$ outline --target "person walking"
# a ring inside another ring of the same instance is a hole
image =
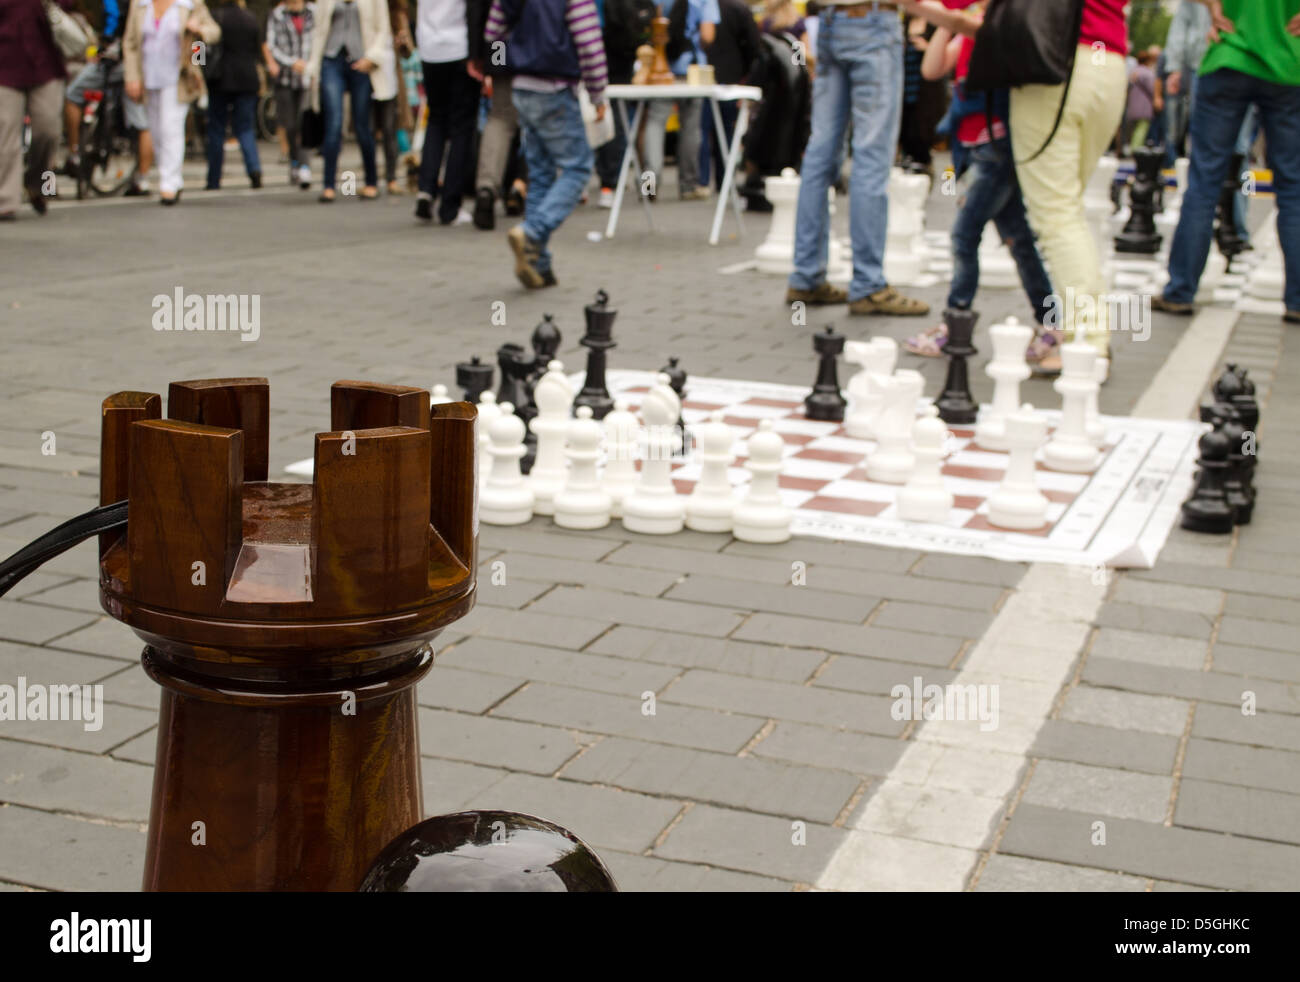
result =
[[[346,92],[351,102],[351,114],[363,164],[364,182],[360,197],[364,202],[378,198],[374,132],[370,124],[372,98],[392,98],[391,81],[381,69],[384,52],[393,49],[388,8],[384,0],[317,0],[308,73],[311,79],[311,107],[322,114],[324,126],[322,191],[318,200],[325,204],[336,200],[337,162],[342,143],[343,101]]]
[[[484,34],[486,43],[505,40],[505,65],[512,74],[513,101],[519,117],[528,170],[525,220],[506,234],[514,257],[516,277],[531,290],[557,284],[548,240],[578,204],[593,168],[594,156],[587,138],[576,87],[581,80],[600,122],[608,109],[604,94],[608,76],[598,14],[591,0],[493,0]]]
[[[1164,79],[1163,94],[1165,104],[1167,152],[1165,158],[1165,167],[1172,167],[1179,156],[1185,156],[1187,127],[1191,106],[1195,96],[1196,75],[1208,44],[1207,36],[1210,25],[1209,9],[1195,0],[1182,0],[1171,20],[1166,37],[1164,51],[1167,74]]]
[[[1145,145],[1145,135],[1155,113],[1156,89],[1156,79],[1154,68],[1157,55],[1150,51],[1142,51],[1136,57],[1136,66],[1129,72],[1125,115],[1118,146],[1119,156],[1124,157],[1130,156],[1134,145]]]
[[[519,126],[512,96],[511,76],[505,72],[500,58],[493,58],[483,37],[490,8],[490,0],[467,0],[470,62],[476,73],[483,75],[483,86],[489,100],[488,114],[480,137],[475,180],[475,201],[472,218],[476,228],[487,231],[495,229],[495,210],[498,197],[504,197],[503,182]]]
[[[830,3],[820,8],[817,57],[818,69],[814,84],[811,133],[804,152],[796,217],[794,269],[788,281],[786,304],[828,305],[848,302],[850,314],[918,316],[929,313],[929,304],[904,296],[886,282],[882,268],[888,212],[887,186],[899,135],[902,92],[903,42],[898,3]],[[828,191],[839,175],[844,139],[850,120],[853,124],[849,208],[853,274],[847,292],[826,281],[830,227]]]
[[[185,150],[185,124],[189,106],[207,91],[200,63],[211,56],[213,46],[221,40],[221,29],[202,0],[132,0],[124,37],[124,78],[127,98],[145,102],[157,160],[161,204],[172,207],[179,202],[183,184],[182,170]]]
[[[1191,153],[1188,182],[1169,255],[1169,280],[1162,295],[1151,299],[1154,309],[1186,316],[1194,312],[1193,300],[1206,262],[1212,238],[1215,207],[1251,104],[1256,105],[1266,138],[1268,166],[1272,169],[1277,211],[1277,233],[1285,266],[1284,320],[1300,324],[1300,0],[1204,0],[1211,17],[1211,41],[1200,67],[1190,125]]]
[[[716,27],[714,39],[708,51],[709,63],[714,66],[715,81],[722,85],[750,84],[757,74],[763,50],[757,23],[745,0],[718,0],[720,17]],[[726,144],[719,148],[713,118],[701,119],[701,179],[707,186],[711,175],[713,183],[720,191],[724,179],[726,162],[740,109],[739,100],[728,100],[715,103],[722,121]]]
[[[223,170],[225,135],[229,120],[241,150],[246,172],[253,188],[261,188],[262,176],[257,144],[255,116],[260,83],[257,66],[261,53],[260,30],[256,19],[246,8],[245,0],[225,0],[212,13],[221,30],[221,44],[215,72],[208,74],[209,102],[207,114],[207,149],[208,169],[206,190],[219,190]]]
[[[439,197],[438,217],[441,224],[448,225],[458,220],[470,170],[473,166],[472,151],[482,73],[470,60],[471,43],[466,0],[418,0],[416,42],[423,68],[427,119],[422,152],[415,216],[422,221],[432,221],[434,197]]]
[[[40,0],[6,0],[0,7],[0,221],[13,221],[25,187],[35,214],[44,215],[46,208],[44,178],[59,142],[59,121],[67,72],[45,9]],[[23,169],[23,116],[30,116],[32,125],[32,143],[25,173]],[[57,0],[60,9],[72,11],[72,0]]]
[[[718,0],[676,0],[669,15],[670,37],[667,52],[671,62],[671,69],[678,82],[684,82],[690,64],[708,64],[707,48],[714,42],[721,13]],[[710,189],[701,183],[699,167],[703,100],[699,98],[677,99],[678,126],[676,155],[678,170],[679,197],[684,200],[697,200],[710,198]],[[645,112],[644,143],[644,165],[654,177],[650,199],[657,198],[663,169],[666,128],[674,104],[670,99],[650,99]]]
[[[604,0],[602,36],[606,54],[609,84],[631,84],[635,72],[637,49],[647,40],[650,22],[656,14],[652,0]],[[627,135],[621,114],[614,112],[615,136],[595,150],[595,166],[601,188],[597,204],[602,208],[612,208],[615,192],[627,146]],[[635,114],[636,104],[624,104],[624,110],[630,116]]]
[[[315,4],[297,0],[284,0],[271,11],[267,26],[268,70],[273,77],[277,117],[288,142],[289,182],[305,190],[311,186],[311,172],[307,150],[302,144],[302,115],[307,103],[308,93],[307,60],[315,23]]]

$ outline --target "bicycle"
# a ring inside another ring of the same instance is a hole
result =
[[[137,144],[139,135],[126,126],[124,110],[125,93],[123,81],[111,81],[112,70],[121,62],[120,43],[116,42],[99,55],[101,88],[87,90],[79,130],[80,161],[76,177],[76,197],[83,200],[89,192],[102,197],[119,195],[135,181],[138,167]]]

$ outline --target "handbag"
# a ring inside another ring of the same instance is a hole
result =
[[[307,149],[319,149],[323,143],[324,133],[323,117],[320,111],[308,107],[303,110],[301,117],[299,139],[302,146]]]
[[[56,46],[65,59],[83,59],[92,39],[76,20],[51,0],[45,0],[44,5]]]
[[[615,137],[615,128],[613,116],[613,107],[607,104],[604,118],[598,122],[596,118],[596,110],[587,93],[585,87],[579,87],[578,91],[581,115],[583,119],[588,144],[594,150],[604,145]]]
[[[1030,85],[1065,85],[1052,129],[1043,144],[1028,160],[1036,159],[1050,143],[1060,125],[1068,95],[1080,34],[1085,0],[991,0],[976,35],[965,86],[968,91],[986,91]]]

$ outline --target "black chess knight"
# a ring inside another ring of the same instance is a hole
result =
[[[589,350],[583,387],[573,403],[574,413],[580,405],[592,408],[593,419],[603,419],[612,409],[614,404],[606,385],[607,352],[617,345],[612,338],[612,326],[618,310],[608,307],[608,295],[603,289],[596,293],[594,302],[585,306],[586,332],[578,343]]]
[[[947,307],[942,315],[949,334],[943,348],[944,355],[949,359],[943,391],[935,401],[941,420],[951,424],[963,424],[975,422],[979,408],[971,395],[967,359],[978,352],[972,343],[973,333],[978,316],[974,311]]]
[[[551,314],[545,313],[541,322],[536,325],[531,337],[531,345],[536,363],[532,379],[533,384],[546,371],[551,360],[555,358],[562,341],[562,335]]]
[[[680,367],[678,358],[674,356],[668,358],[668,363],[660,369],[661,373],[667,375],[669,379],[669,384],[681,403],[685,402],[685,387],[688,375],[685,370]],[[687,448],[687,437],[684,421],[680,411],[677,423],[677,434],[674,447],[674,454],[679,455],[685,452]]]
[[[456,367],[456,385],[463,389],[465,402],[478,403],[482,393],[492,387],[493,375],[492,365],[482,362],[478,355],[474,355],[469,362],[458,363]]]
[[[833,326],[827,325],[822,332],[813,335],[813,347],[819,358],[818,371],[813,388],[805,400],[805,416],[809,419],[825,421],[843,421],[847,404],[839,386],[837,357],[842,353],[845,343],[844,336],[835,332]]]
[[[524,349],[521,345],[511,342],[502,345],[498,350],[497,357],[500,374],[500,384],[497,395],[498,404],[508,402],[513,405],[515,414],[525,423],[525,455],[520,462],[521,472],[526,473],[530,472],[536,449],[536,436],[528,425],[537,414],[537,408],[533,401],[531,379],[535,370],[536,360],[532,352]]]
[[[1156,194],[1164,152],[1163,147],[1140,147],[1133,150],[1135,161],[1135,172],[1130,189],[1130,216],[1122,231],[1114,240],[1115,251],[1122,253],[1153,254],[1159,251],[1163,237],[1156,231],[1154,217],[1156,206]]]

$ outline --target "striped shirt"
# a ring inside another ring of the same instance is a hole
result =
[[[293,22],[293,14],[283,2],[271,10],[267,25],[267,44],[271,54],[281,70],[276,82],[279,86],[302,90],[306,84],[306,75],[293,72],[291,66],[297,61],[309,62],[309,48],[314,26],[315,4],[308,2],[297,14],[302,18],[302,31],[298,31]]]
[[[603,101],[607,78],[606,60],[599,16],[593,0],[566,0],[566,23],[577,51],[584,85],[592,104],[599,104]],[[511,82],[517,88],[534,91],[557,91],[575,83],[565,80],[526,75],[516,75]],[[499,0],[493,0],[484,32],[484,40],[490,45],[505,34],[507,26]]]

